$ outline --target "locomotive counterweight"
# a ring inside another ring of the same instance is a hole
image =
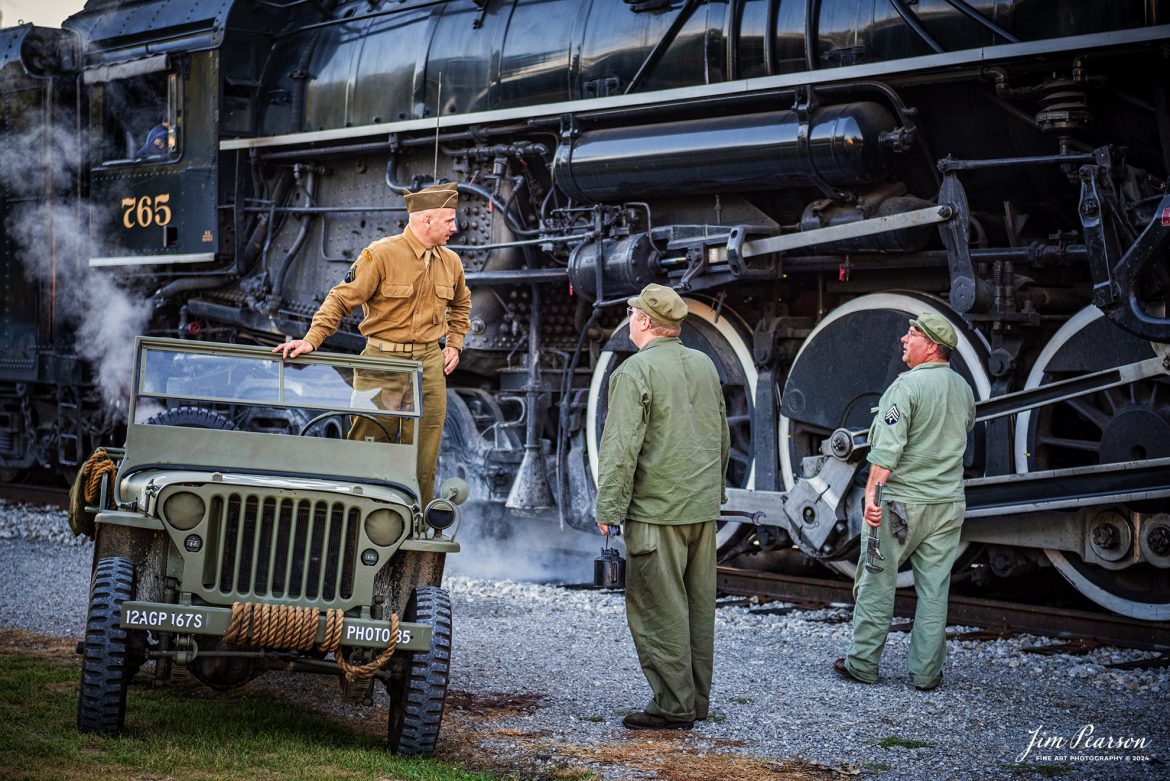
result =
[[[470,507],[487,527],[527,521],[587,532],[609,374],[634,350],[623,333],[623,298],[652,280],[676,288],[689,303],[683,341],[709,354],[720,373],[731,425],[730,513],[720,526],[720,554],[773,566],[797,553],[850,575],[857,559],[866,429],[874,402],[902,365],[890,351],[907,319],[932,312],[952,322],[960,338],[953,363],[982,404],[965,462],[970,508],[959,566],[977,581],[1053,566],[1088,597],[1113,610],[1153,620],[1170,620],[1170,367],[1170,215],[1170,100],[1161,81],[1169,32],[1163,0],[1122,2],[679,0],[397,0],[274,4],[94,0],[55,33],[8,31],[0,93],[12,105],[43,107],[39,115],[0,112],[0,132],[64,125],[84,144],[79,163],[48,198],[5,181],[4,215],[61,202],[85,219],[76,256],[5,219],[4,265],[52,269],[7,299],[3,327],[28,344],[26,364],[0,367],[0,468],[12,474],[38,463],[67,471],[116,423],[65,344],[78,319],[45,320],[54,292],[81,271],[119,285],[156,334],[271,344],[303,333],[319,302],[368,243],[404,229],[403,191],[443,180],[458,182],[460,232],[454,240],[473,292],[472,327],[450,389],[442,471],[467,477]],[[304,425],[295,411],[244,409],[216,408],[244,430],[277,431]],[[134,151],[161,120],[167,121],[167,154],[144,161]],[[37,58],[32,39],[75,41],[76,58]],[[363,342],[351,317],[328,346],[356,352]]]

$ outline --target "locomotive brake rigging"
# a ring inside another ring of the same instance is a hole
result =
[[[689,300],[683,341],[711,355],[723,380],[733,438],[728,514],[718,536],[723,555],[797,550],[851,575],[859,556],[865,436],[872,406],[901,366],[891,347],[909,319],[931,311],[952,321],[960,337],[953,364],[974,389],[981,417],[966,453],[969,511],[958,570],[980,580],[1052,565],[1086,596],[1114,611],[1151,620],[1170,620],[1170,195],[1170,101],[1164,78],[1170,31],[1165,0],[1104,2],[757,0],[378,0],[273,3],[92,0],[59,31],[25,25],[0,31],[0,133],[33,135],[55,126],[81,141],[80,167],[61,177],[54,144],[39,148],[46,176],[3,182],[6,359],[0,365],[0,470],[10,477],[37,464],[72,470],[117,424],[94,390],[92,371],[68,345],[73,322],[56,305],[55,286],[79,268],[110,277],[150,306],[150,333],[269,344],[302,333],[318,303],[369,241],[403,230],[402,190],[444,180],[460,183],[459,233],[453,240],[473,291],[472,327],[450,393],[442,472],[466,476],[481,517],[499,524],[520,516],[588,533],[608,375],[634,349],[624,335],[621,302],[650,281],[672,285]],[[85,256],[67,256],[13,228],[15,218],[55,202],[86,216]],[[233,421],[246,429],[299,428],[306,422],[279,411]],[[149,161],[134,157],[148,131],[167,119],[166,155]],[[328,343],[331,349],[361,349],[354,318]],[[51,268],[31,281],[20,269],[31,263]]]

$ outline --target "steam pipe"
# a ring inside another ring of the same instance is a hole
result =
[[[457,190],[462,193],[471,193],[492,203],[504,216],[505,221],[508,227],[514,234],[524,236],[537,236],[542,232],[538,229],[525,229],[518,224],[508,207],[508,205],[492,192],[478,185],[462,182],[457,182]],[[392,154],[387,162],[385,179],[387,186],[400,194],[411,189],[408,185],[397,180],[396,170],[397,166],[396,155]]]
[[[302,224],[297,236],[279,265],[276,273],[273,277],[270,294],[265,304],[266,311],[271,314],[277,311],[283,302],[283,287],[284,279],[293,260],[299,253],[307,238],[312,225],[311,217],[302,218]],[[316,176],[313,170],[309,168],[304,189],[306,202],[312,205],[314,198],[313,194]]]
[[[203,289],[207,289],[222,286],[235,277],[232,273],[221,276],[206,276],[188,277],[172,281],[155,292],[152,297],[156,309],[163,306],[165,302],[180,293]]]
[[[916,15],[903,4],[902,0],[890,0],[891,4],[902,19],[934,52],[940,54],[945,53],[945,51],[927,32]]]
[[[977,10],[963,0],[944,0],[950,5],[995,34],[1000,36],[1010,43],[1020,43],[1019,39],[1007,32],[990,20],[985,17]]]
[[[656,66],[665,52],[674,41],[685,23],[690,17],[697,4],[697,0],[686,0],[686,3],[672,22],[668,29],[647,56],[623,93],[630,94],[634,92],[640,87],[642,82]]]

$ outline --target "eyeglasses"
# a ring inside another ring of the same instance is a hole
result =
[[[633,318],[636,312],[641,311],[631,306],[628,306],[626,312],[628,318]]]

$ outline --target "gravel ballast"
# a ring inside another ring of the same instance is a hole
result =
[[[1026,653],[1024,649],[1056,641],[1026,635],[990,640],[951,640],[941,688],[931,692],[915,691],[904,670],[908,634],[891,632],[877,685],[846,682],[832,670],[832,661],[844,652],[850,632],[847,607],[779,614],[741,605],[722,606],[717,615],[712,717],[689,733],[630,733],[621,726],[622,715],[643,707],[649,695],[627,628],[621,594],[453,575],[444,582],[453,597],[455,647],[447,714],[439,754],[457,761],[468,759],[462,743],[476,742],[476,756],[521,757],[520,778],[549,778],[550,768],[577,768],[607,779],[812,778],[851,774],[887,779],[956,779],[1017,778],[1121,779],[1170,777],[1170,668],[1123,670],[1108,666],[1154,655],[1141,651],[1101,647],[1082,655]],[[92,546],[71,537],[61,510],[0,503],[0,626],[79,639],[84,625]],[[289,696],[321,699],[313,705],[340,714],[371,712],[338,697],[335,688],[306,684]],[[385,706],[385,693],[376,686],[375,705]],[[812,775],[786,775],[795,766]],[[274,672],[250,684],[277,680]],[[695,774],[709,765],[711,775]]]

